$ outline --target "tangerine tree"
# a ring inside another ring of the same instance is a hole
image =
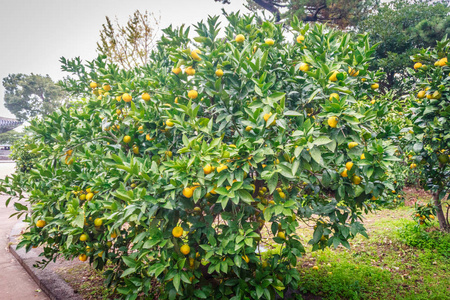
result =
[[[299,274],[296,265],[306,242],[315,250],[331,246],[349,246],[349,240],[359,233],[366,236],[361,214],[374,208],[373,202],[382,202],[384,191],[394,189],[387,173],[395,157],[396,148],[389,142],[378,138],[373,126],[380,107],[370,104],[378,92],[377,76],[367,70],[375,47],[370,46],[368,36],[343,33],[318,25],[310,28],[293,19],[291,32],[272,22],[257,24],[254,17],[231,14],[223,37],[216,16],[196,25],[194,41],[189,38],[189,28],[166,28],[148,64],[127,71],[106,63],[104,56],[84,66],[79,60],[64,60],[66,70],[80,75],[65,82],[65,87],[80,99],[41,120],[31,121],[26,149],[36,156],[31,170],[19,171],[2,182],[2,191],[26,200],[30,208],[17,202],[16,206],[30,225],[19,245],[27,248],[42,246],[46,260],[77,257],[99,269],[110,266],[105,272],[106,281],[127,299],[135,299],[140,295],[157,295],[161,298],[273,299],[298,293]],[[296,232],[299,226],[314,228],[313,239],[304,242]],[[272,255],[263,255],[266,249],[276,248]]]
[[[418,54],[412,57],[415,63],[414,67],[415,71],[409,70],[417,79],[417,95],[412,107],[410,117],[413,122],[415,135],[410,139],[411,143],[410,148],[415,152],[414,161],[411,165],[413,167],[422,166],[423,185],[426,190],[430,190],[433,194],[433,206],[426,209],[421,207],[416,217],[420,218],[420,223],[437,215],[441,231],[450,232],[449,215],[449,198],[448,194],[450,187],[450,169],[449,165],[450,133],[450,67],[447,60],[450,55],[450,41],[445,37],[442,41],[438,42],[436,48],[423,50]],[[427,211],[423,215],[421,211]]]

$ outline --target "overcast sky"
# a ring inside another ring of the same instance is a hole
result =
[[[12,73],[36,74],[49,75],[55,80],[61,79],[65,74],[60,71],[59,57],[63,56],[69,58],[79,56],[83,59],[92,60],[96,55],[96,43],[99,39],[99,32],[105,22],[105,16],[113,17],[117,16],[121,24],[125,23],[129,15],[133,14],[136,9],[153,12],[161,15],[161,29],[171,24],[178,26],[182,24],[194,24],[210,15],[220,15],[222,7],[229,11],[235,11],[248,12],[243,6],[244,0],[232,0],[230,5],[223,5],[212,0],[0,0],[0,80]],[[4,87],[0,83],[0,116],[7,117],[13,117],[4,106]]]

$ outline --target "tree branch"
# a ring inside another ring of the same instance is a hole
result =
[[[279,10],[273,2],[269,0],[253,0],[254,2],[263,8],[269,11],[274,14],[275,14],[276,18],[276,21],[279,21],[281,18],[280,12]]]

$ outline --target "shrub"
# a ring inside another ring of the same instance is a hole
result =
[[[320,25],[310,28],[295,21],[291,24],[297,39],[289,40],[283,26],[269,22],[256,23],[254,17],[241,17],[232,13],[223,38],[218,38],[219,28],[216,17],[197,24],[195,41],[188,39],[189,29],[167,28],[148,64],[128,71],[121,70],[101,57],[85,66],[80,60],[63,60],[65,70],[80,75],[65,82],[66,89],[82,99],[40,121],[34,120],[28,130],[34,133],[28,151],[39,154],[39,161],[29,173],[21,173],[21,186],[3,182],[2,190],[12,195],[30,194],[27,201],[31,208],[19,207],[31,226],[19,245],[29,249],[34,246],[43,246],[46,260],[77,257],[101,270],[107,262],[115,268],[105,272],[106,281],[127,299],[135,299],[140,295],[151,295],[155,280],[161,285],[161,298],[274,299],[298,290],[299,274],[295,266],[304,249],[296,230],[301,222],[315,228],[313,237],[309,242],[314,250],[341,245],[349,248],[349,240],[359,233],[366,235],[360,220],[362,211],[371,211],[370,201],[395,188],[386,173],[393,162],[398,160],[391,142],[377,139],[372,126],[379,111],[369,103],[377,95],[376,76],[367,70],[374,51],[367,36],[341,33]],[[261,245],[278,244],[281,248],[264,260],[261,255]]]
[[[411,165],[411,169],[421,165],[424,179],[425,178],[423,187],[433,193],[434,208],[442,231],[450,232],[450,224],[448,218],[448,213],[450,181],[450,151],[450,67],[448,60],[450,53],[450,40],[446,38],[437,43],[436,49],[426,49],[411,58],[416,62],[414,69],[408,71],[417,78],[417,94],[411,110],[410,118],[413,123],[414,135],[409,136],[410,149],[415,152],[414,161]],[[443,206],[447,206],[447,214],[443,210]]]

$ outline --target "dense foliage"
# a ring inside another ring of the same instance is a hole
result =
[[[410,75],[407,70],[410,65],[410,56],[416,54],[423,48],[432,47],[436,47],[436,41],[441,40],[445,35],[450,34],[450,7],[447,1],[439,1],[417,0],[412,1],[402,0],[383,2],[377,9],[375,14],[370,15],[362,21],[358,22],[357,27],[360,32],[368,32],[374,41],[380,43],[376,51],[376,59],[372,65],[373,70],[381,70],[386,73],[386,77],[382,82],[382,88],[386,90],[397,90],[401,96],[411,88]]]
[[[417,63],[414,65],[415,73],[412,69],[408,70],[417,78],[417,93],[409,116],[413,123],[413,133],[408,137],[411,143],[410,148],[416,154],[412,159],[411,167],[415,168],[421,164],[424,179],[423,186],[426,190],[432,191],[434,196],[433,207],[437,215],[441,230],[450,231],[449,216],[450,164],[450,69],[448,61],[450,54],[450,40],[445,39],[437,43],[436,48],[423,50],[412,58]],[[419,212],[421,220],[429,219],[429,214],[423,214]]]
[[[30,168],[26,167],[2,182],[1,190],[26,201],[31,207],[15,203],[30,225],[19,246],[27,248],[43,246],[45,259],[77,257],[99,269],[112,266],[105,274],[108,282],[127,299],[160,293],[160,298],[275,299],[276,295],[287,296],[298,291],[299,273],[295,266],[305,247],[296,232],[300,225],[314,228],[313,238],[308,242],[314,250],[341,245],[349,248],[349,240],[359,233],[365,235],[361,214],[388,200],[386,194],[396,193],[396,187],[390,172],[397,148],[385,137],[387,130],[382,130],[378,119],[386,115],[386,107],[377,101],[378,75],[367,70],[375,50],[366,35],[345,34],[320,25],[310,28],[293,19],[294,41],[282,26],[269,22],[257,24],[254,18],[231,14],[223,37],[218,37],[220,30],[215,17],[194,26],[198,37],[189,40],[189,29],[166,29],[148,64],[126,71],[106,62],[103,56],[85,66],[80,60],[63,60],[64,68],[79,76],[65,82],[66,89],[81,99],[41,120],[32,120],[28,130],[33,133],[24,149],[38,157]],[[264,260],[260,253],[273,247],[280,249]]]

